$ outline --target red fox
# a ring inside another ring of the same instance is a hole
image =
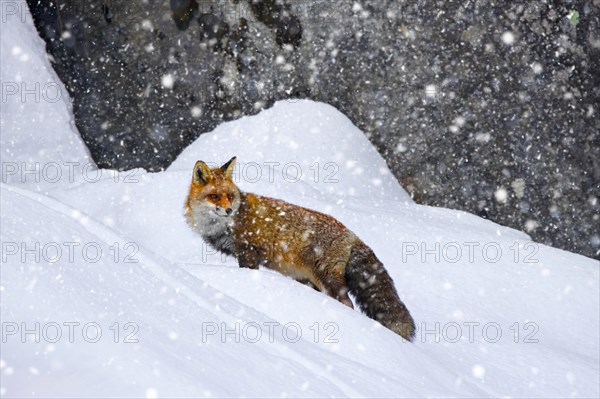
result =
[[[393,281],[371,249],[353,233],[333,217],[279,200],[240,191],[232,179],[236,156],[220,167],[211,169],[202,161],[196,162],[189,192],[185,206],[185,215],[188,223],[206,242],[217,250],[236,258],[240,267],[255,269],[262,265],[300,281],[308,281],[318,290],[353,308],[349,293],[354,296],[359,307],[368,316],[409,341],[413,339],[415,332],[414,322],[409,312],[397,294]]]

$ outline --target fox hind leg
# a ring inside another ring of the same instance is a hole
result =
[[[317,275],[314,283],[322,292],[335,299],[354,310],[354,306],[348,294],[349,290],[346,286],[345,282],[330,275],[320,274]]]
[[[326,235],[318,236],[314,237],[313,242],[302,251],[300,261],[306,270],[310,270],[309,275],[310,281],[322,292],[348,306],[354,308],[352,301],[348,294],[349,290],[346,284],[345,277],[345,266],[349,258],[352,245],[355,239],[353,235],[344,235],[333,241],[327,240]]]

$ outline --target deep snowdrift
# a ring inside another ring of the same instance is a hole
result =
[[[296,103],[279,103],[262,114],[221,125],[216,132],[202,136],[164,173],[148,174],[141,170],[117,174],[107,172],[101,181],[52,190],[51,198],[12,186],[2,185],[2,311],[4,328],[2,389],[6,396],[110,396],[114,395],[273,396],[593,396],[598,394],[598,264],[587,258],[529,242],[526,235],[461,212],[415,205],[395,182],[378,155],[341,113],[326,105],[303,101]],[[234,260],[211,252],[186,226],[181,211],[195,159],[220,162],[235,154],[259,163],[280,162],[282,167],[267,166],[258,180],[243,175],[243,161],[239,168],[240,187],[323,210],[339,218],[371,245],[388,269],[420,329],[416,343],[409,344],[360,314],[294,281],[267,270],[255,271],[238,269]],[[322,162],[338,157],[337,183],[314,182],[309,172],[313,159]],[[284,138],[270,146],[258,138],[271,134],[282,121],[291,121]],[[297,162],[306,177],[298,182],[283,173],[285,162]],[[39,344],[31,333],[26,344],[21,342],[23,328],[33,329],[40,322]],[[354,147],[343,154],[332,149],[335,142]],[[326,128],[322,138],[299,133]],[[63,336],[55,343],[49,343],[59,325]],[[138,343],[123,342],[135,330]],[[72,344],[69,340],[69,322],[75,322]],[[90,342],[99,328],[103,335],[97,343]],[[20,249],[34,249],[37,242],[40,250],[29,255]],[[296,141],[297,152],[282,143]]]
[[[2,19],[0,26],[0,43],[2,55],[0,62],[0,78],[2,85],[0,136],[2,181],[14,184],[22,184],[39,189],[53,188],[53,183],[40,179],[36,182],[36,177],[43,173],[53,181],[70,181],[69,176],[81,175],[81,171],[96,169],[87,150],[77,131],[71,111],[71,101],[68,93],[50,64],[44,42],[38,35],[25,1],[2,1],[0,8]],[[37,173],[26,173],[38,169]]]
[[[141,170],[80,176],[73,182],[51,183],[42,177],[40,183],[23,185],[11,179],[0,187],[2,258],[0,292],[2,338],[0,394],[4,397],[215,396],[337,396],[396,397],[441,396],[598,397],[599,393],[599,263],[581,256],[529,242],[527,235],[462,212],[415,205],[392,177],[380,156],[346,117],[328,105],[301,100],[295,103],[281,102],[261,114],[222,125],[194,142],[165,173],[149,174]],[[243,189],[280,198],[335,215],[372,247],[387,268],[420,329],[415,343],[409,344],[371,320],[325,296],[269,270],[240,270],[233,259],[213,253],[186,226],[181,212],[194,162],[199,159],[220,164],[234,155],[240,157],[237,177]],[[19,110],[3,111],[2,135],[27,136],[42,128],[39,119],[6,132],[23,115]],[[51,144],[39,162],[85,159],[87,153],[81,145],[62,154]],[[79,142],[66,109],[54,111],[61,122],[55,132],[69,142]],[[35,32],[22,32],[24,40],[33,43]],[[48,62],[39,56],[33,63]],[[3,154],[3,161],[17,160]]]

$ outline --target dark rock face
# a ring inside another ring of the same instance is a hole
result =
[[[465,210],[528,232],[535,240],[598,258],[600,247],[600,122],[598,106],[600,98],[600,4],[598,0],[508,2],[476,1],[390,1],[168,0],[127,1],[109,0],[60,0],[55,2],[28,0],[34,19],[55,61],[54,66],[73,97],[76,123],[98,166],[122,169],[141,167],[154,171],[165,167],[200,133],[212,130],[220,122],[260,111],[277,100],[302,97],[330,103],[349,116],[381,151],[394,173],[419,202]]]

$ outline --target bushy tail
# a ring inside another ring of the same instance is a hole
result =
[[[345,272],[346,283],[350,293],[354,295],[359,308],[369,317],[379,322],[386,327],[409,341],[413,340],[415,333],[415,324],[408,310],[397,294],[393,281],[381,263],[370,248],[360,240],[353,247]]]

